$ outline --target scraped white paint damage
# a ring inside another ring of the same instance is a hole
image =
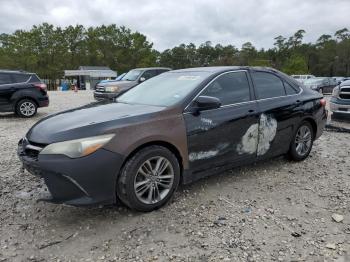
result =
[[[248,129],[245,134],[242,138],[241,143],[240,142],[237,146],[237,152],[240,154],[254,154],[257,150],[259,127],[259,125],[257,124],[252,124]]]
[[[207,151],[193,152],[189,154],[189,160],[192,161],[203,159],[208,159],[215,156],[219,154],[219,152],[223,150],[229,146],[229,143],[220,143],[215,149]]]
[[[216,126],[215,125],[215,124],[212,119],[202,117],[200,120],[200,125],[196,127],[196,129],[200,129],[201,130],[206,131]]]
[[[240,143],[236,147],[238,154],[253,154],[257,153],[258,156],[263,155],[269,150],[271,143],[275,137],[277,128],[277,120],[270,115],[262,114],[259,120],[259,123],[251,125],[246,132],[242,138]],[[218,155],[222,151],[230,146],[230,143],[220,143],[217,147],[210,150],[206,151],[193,152],[189,154],[189,161],[194,161],[204,159],[208,159]],[[202,123],[205,123],[204,127],[206,130],[214,125],[211,119],[201,119]]]
[[[248,128],[245,134],[242,138],[241,143],[237,145],[237,152],[240,154],[253,154],[257,151],[257,155],[263,155],[269,150],[271,142],[272,142],[276,134],[277,126],[277,121],[270,115],[262,114],[259,120],[259,124],[254,124]]]

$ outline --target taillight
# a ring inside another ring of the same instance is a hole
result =
[[[325,107],[327,102],[324,98],[320,100],[320,102],[321,106]]]
[[[47,91],[47,85],[43,83],[37,83],[33,85],[35,86],[35,87],[41,91],[42,90],[43,91]]]

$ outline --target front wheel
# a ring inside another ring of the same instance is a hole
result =
[[[128,160],[122,169],[117,184],[117,194],[120,200],[126,205],[132,209],[145,212],[154,210],[166,204],[172,197],[180,181],[180,169],[178,161],[174,154],[166,148],[161,146],[151,146],[141,150]]]
[[[307,158],[311,151],[313,144],[314,136],[313,129],[310,123],[304,120],[298,128],[294,136],[290,146],[289,155],[292,160],[297,161],[301,161]]]
[[[18,116],[27,118],[31,117],[35,115],[37,111],[37,106],[35,102],[33,100],[29,99],[23,99],[19,101],[16,106],[16,111],[15,111]]]

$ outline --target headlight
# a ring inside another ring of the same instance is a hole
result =
[[[338,97],[339,95],[339,86],[337,86],[333,89],[332,94],[333,97]]]
[[[81,157],[86,156],[95,152],[96,151],[108,142],[114,137],[114,134],[107,134],[109,135],[104,135],[85,138],[80,139],[61,142],[51,144],[45,147],[39,154],[62,154],[67,156],[71,158],[77,158]]]
[[[315,90],[319,87],[317,85],[313,85],[312,84],[311,89]]]
[[[118,91],[119,87],[117,86],[107,86],[106,88],[105,86],[105,91],[108,92],[114,92]]]

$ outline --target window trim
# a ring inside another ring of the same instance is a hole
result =
[[[303,93],[304,89],[299,86],[297,86],[299,90],[299,92],[295,94],[275,97],[261,99],[257,99],[256,95],[256,91],[254,82],[252,78],[251,73],[249,70],[230,70],[232,71],[227,71],[220,74],[214,78],[201,89],[197,94],[186,106],[183,111],[184,114],[193,113],[187,110],[196,98],[201,95],[202,92],[214,81],[219,77],[222,75],[229,73],[236,72],[245,72],[247,75],[247,79],[249,83],[250,88],[251,100],[249,101],[242,102],[224,105],[225,106],[221,106],[215,110],[223,108],[228,107],[255,102],[263,101],[268,100],[280,98],[295,96],[298,96]],[[271,74],[277,77],[282,81],[283,86],[284,88],[284,82],[290,83],[288,81],[275,74],[271,72],[263,71],[255,71],[258,72],[263,72]],[[252,97],[251,90],[252,89],[253,89],[254,95],[254,97]]]
[[[250,100],[249,101],[234,103],[220,106],[218,109],[233,105],[245,103],[249,103],[253,101],[255,101],[252,96],[251,89],[251,83],[249,80],[249,75],[248,70],[230,70],[232,71],[227,71],[220,74],[215,77],[200,90],[197,94],[187,105],[184,109],[183,112],[187,112],[186,111],[195,100],[198,97],[213,83],[216,79],[226,74],[238,72],[245,72],[247,79],[247,80],[249,87]]]

